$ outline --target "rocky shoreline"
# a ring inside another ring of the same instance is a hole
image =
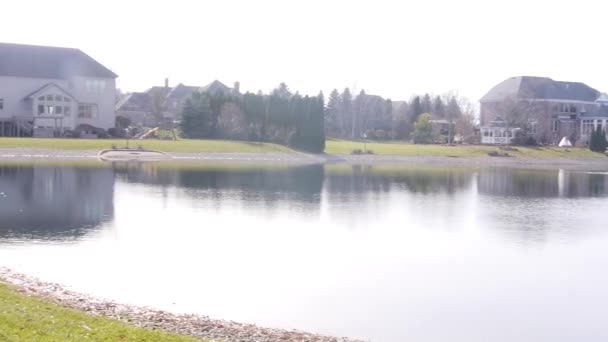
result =
[[[160,330],[176,334],[187,335],[214,341],[239,342],[283,342],[287,341],[310,342],[363,342],[358,340],[319,335],[295,330],[285,330],[259,327],[255,325],[238,323],[230,321],[212,319],[208,317],[196,315],[181,315],[153,309],[122,304],[67,290],[61,285],[45,282],[30,276],[25,275],[0,266],[0,281],[16,286],[19,292],[28,296],[36,296],[63,306],[97,316],[102,316],[119,320],[138,327],[155,330]]]

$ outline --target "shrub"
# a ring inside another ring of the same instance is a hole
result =
[[[594,130],[591,136],[590,143],[589,148],[590,146],[590,150],[595,152],[604,153],[608,147],[608,142],[606,138],[606,133],[599,125],[596,130]]]

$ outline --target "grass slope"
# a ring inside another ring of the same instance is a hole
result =
[[[15,342],[70,342],[93,341],[99,342],[132,341],[194,342],[199,340],[189,337],[172,335],[131,327],[123,323],[106,318],[90,316],[73,310],[64,308],[37,298],[29,297],[18,293],[11,287],[0,283],[0,341]]]
[[[291,149],[277,144],[220,140],[194,140],[185,139],[177,141],[163,140],[131,140],[128,144],[132,147],[143,146],[141,147],[168,152],[229,152],[252,153],[262,153],[281,152],[286,153],[293,152]],[[98,150],[111,148],[112,145],[122,147],[126,145],[126,140],[122,139],[57,139],[35,138],[0,138],[0,148],[31,148],[48,149],[71,150]]]
[[[385,155],[416,156],[443,156],[466,157],[477,157],[488,156],[488,152],[497,151],[497,147],[491,146],[469,145],[448,146],[438,145],[419,145],[400,142],[366,142],[366,149],[372,151],[376,154]],[[603,157],[602,154],[593,152],[586,148],[572,148],[566,149],[554,147],[517,147],[518,151],[505,151],[515,157],[548,158],[556,158]],[[329,154],[350,154],[353,150],[358,149],[363,150],[365,144],[361,141],[339,140],[327,139],[325,152]]]

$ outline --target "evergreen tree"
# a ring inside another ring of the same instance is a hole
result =
[[[604,153],[608,147],[608,142],[606,138],[606,131],[601,128],[603,127],[599,126],[591,133],[590,145],[589,146],[591,150],[595,152]]]
[[[330,135],[339,136],[340,128],[340,94],[335,88],[330,94],[330,95],[325,112],[325,124],[326,130]]]
[[[423,113],[432,113],[433,108],[430,95],[427,93],[426,93],[421,100],[421,109]]]
[[[182,134],[185,138],[198,139],[211,137],[214,133],[212,129],[213,125],[213,115],[207,94],[194,93],[190,99],[187,99],[181,114],[182,119],[179,126]]]
[[[446,109],[444,104],[440,96],[436,96],[434,100],[433,105],[432,113],[438,118],[444,118],[446,115]]]
[[[417,120],[419,115],[423,113],[422,109],[421,100],[419,96],[416,96],[411,102],[408,109],[409,111],[408,115],[410,120],[410,122],[415,123]]]

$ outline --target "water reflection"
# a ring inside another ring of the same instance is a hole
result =
[[[113,218],[113,211],[114,176],[111,168],[90,168],[10,165],[0,167],[0,237],[23,238],[54,238],[74,236],[79,236]]]
[[[498,196],[512,196],[530,198],[547,198],[564,197],[568,198],[604,196],[608,194],[608,175],[601,173],[579,172],[561,170],[532,170],[501,168],[492,168],[483,170],[479,174],[479,193],[484,194]]]
[[[496,221],[493,226],[530,233],[538,239],[551,224],[549,216],[535,214],[546,206],[556,207],[546,200],[553,198],[601,197],[608,195],[608,176],[604,173],[498,168],[486,168],[476,169],[415,166],[313,165],[257,168],[244,166],[149,164],[115,164],[110,167],[71,167],[11,164],[0,166],[0,236],[18,238],[43,238],[77,236],[114,219],[114,180],[125,184],[142,184],[151,189],[159,189],[165,202],[171,191],[179,191],[179,195],[218,209],[233,206],[240,206],[267,216],[287,211],[319,218],[322,212],[343,224],[354,226],[375,220],[390,212],[391,207],[409,208],[423,214],[447,220],[456,219],[461,206],[458,202],[474,200],[476,194],[497,198],[482,205],[493,207],[477,214]]]

